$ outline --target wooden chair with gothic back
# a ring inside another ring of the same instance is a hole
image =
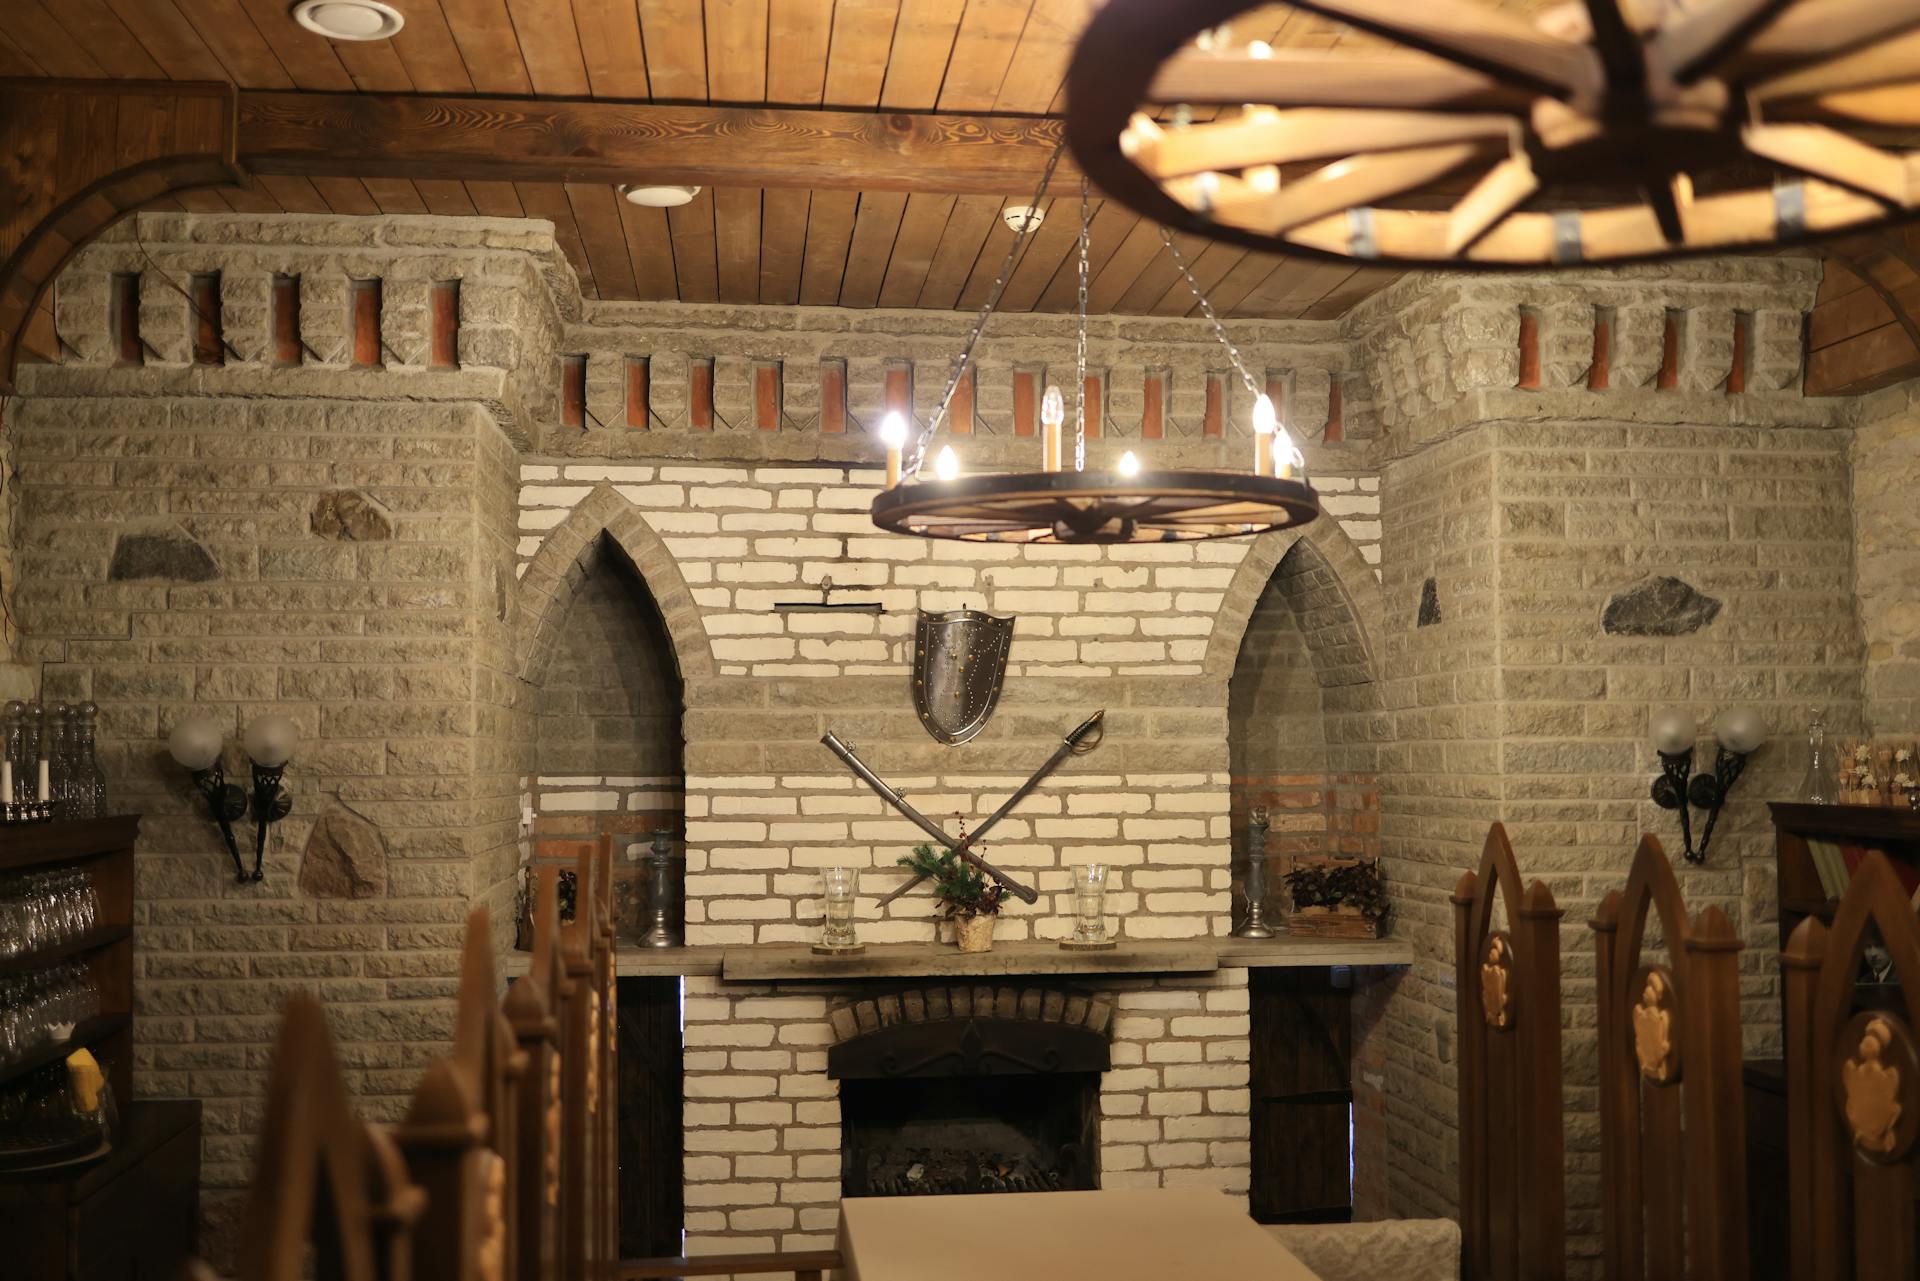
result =
[[[1496,821],[1488,832],[1478,870],[1462,875],[1453,895],[1456,938],[1462,1261],[1465,1281],[1542,1281],[1565,1276],[1564,1147],[1562,1105],[1559,922],[1562,914],[1543,882],[1524,886],[1504,827]]]
[[[512,1188],[517,1166],[515,1144],[518,1128],[512,1103],[514,1085],[525,1064],[498,1002],[489,917],[485,908],[477,908],[467,917],[452,1052],[432,1062],[415,1088],[406,1114],[391,1130],[412,1179],[426,1193],[426,1205],[414,1232],[412,1281],[506,1281],[511,1242],[509,1223],[518,1206]]]
[[[591,1046],[595,1057],[594,1088],[589,1098],[589,1124],[592,1137],[593,1205],[595,1277],[606,1281],[619,1261],[617,1048],[617,988],[613,910],[613,835],[602,835],[586,856],[593,865],[589,950],[594,998]]]
[[[1786,1019],[1785,1034],[1790,1195],[1789,1252],[1793,1281],[1892,1281],[1920,1276],[1920,1247],[1916,1243],[1916,1198],[1920,1193],[1920,1057],[1913,1029],[1920,1021],[1920,923],[1886,855],[1873,850],[1857,867],[1829,928],[1812,915],[1795,928],[1781,957]],[[1890,965],[1894,984],[1861,984],[1862,963],[1876,942]]]
[[[1725,913],[1711,904],[1690,920],[1670,863],[1658,839],[1648,834],[1638,842],[1625,889],[1608,893],[1595,915],[1604,1263],[1607,1281],[1686,1277],[1691,1281],[1744,1281],[1748,1277],[1747,1196],[1739,974],[1741,942]],[[1648,955],[1647,933],[1656,919],[1666,951],[1665,963]]]
[[[510,986],[501,1006],[524,1065],[514,1081],[512,1106],[516,1138],[508,1187],[515,1206],[508,1240],[514,1281],[537,1281],[558,1275],[558,1219],[562,1158],[563,1070],[559,1021],[568,999],[569,985],[561,952],[558,907],[561,868],[548,864],[539,868],[535,888],[533,947],[528,974]]]
[[[569,1281],[599,1281],[606,1263],[600,1247],[598,1156],[595,1128],[602,1088],[600,1019],[601,997],[595,986],[596,911],[600,892],[596,880],[599,864],[595,848],[583,850],[574,869],[574,911],[571,919],[558,924],[558,956],[565,983],[556,1012],[560,1068],[559,1177],[556,1232],[558,1276]],[[542,946],[536,935],[536,953]]]
[[[426,1203],[424,1193],[410,1181],[403,1159],[384,1131],[359,1120],[352,1112],[321,1005],[310,995],[296,993],[285,1005],[269,1077],[257,1162],[240,1231],[236,1277],[244,1281],[410,1281],[413,1229]]]

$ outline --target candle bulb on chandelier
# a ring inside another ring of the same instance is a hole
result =
[[[1041,413],[1043,432],[1043,470],[1050,473],[1060,471],[1062,464],[1061,439],[1065,413],[1064,400],[1057,386],[1049,384],[1044,394]]]
[[[1273,474],[1281,480],[1295,480],[1297,470],[1304,467],[1304,457],[1294,444],[1290,435],[1284,428],[1276,428],[1272,444]]]
[[[1259,394],[1255,400],[1252,413],[1252,422],[1255,444],[1254,474],[1264,476],[1272,472],[1274,464],[1274,448],[1277,419],[1273,402],[1267,394]]]
[[[935,462],[936,477],[942,481],[952,481],[959,476],[959,465],[957,455],[951,446],[943,446]]]
[[[1141,468],[1139,461],[1133,451],[1126,451],[1119,460],[1116,469],[1117,474],[1124,478],[1133,478],[1138,476]]]
[[[886,487],[891,488],[897,485],[901,478],[901,460],[907,434],[905,420],[899,412],[895,411],[887,414],[880,425],[879,436],[886,450]]]

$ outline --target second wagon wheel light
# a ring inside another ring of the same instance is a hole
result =
[[[1254,404],[1255,459],[1251,470],[1160,470],[1130,449],[1108,470],[1088,470],[1086,457],[1087,311],[1091,205],[1084,181],[1080,192],[1078,248],[1078,314],[1072,454],[1066,458],[1066,402],[1058,386],[1048,386],[1042,399],[1040,465],[1037,471],[964,475],[952,447],[944,444],[934,459],[931,478],[923,475],[930,443],[945,421],[954,390],[968,369],[981,332],[997,305],[1021,247],[1038,220],[1020,220],[987,302],[956,360],[938,409],[909,448],[904,417],[890,412],[880,432],[887,452],[887,486],[872,504],[872,518],[882,529],[925,537],[987,542],[1096,544],[1186,541],[1254,534],[1304,524],[1319,515],[1319,500],[1304,475],[1304,459],[1277,423],[1273,405],[1242,360],[1172,238],[1163,231],[1162,240]],[[1060,154],[1055,152],[1030,203],[1037,206],[1050,181]]]

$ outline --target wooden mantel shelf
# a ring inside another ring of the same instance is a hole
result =
[[[1399,939],[1343,940],[1281,936],[1270,940],[1214,939],[1130,942],[1108,952],[1070,952],[1050,942],[1006,941],[983,954],[962,954],[955,948],[916,943],[873,944],[860,956],[845,958],[814,956],[805,944],[766,944],[754,946],[702,946],[662,949],[616,946],[616,974],[623,977],[714,975],[732,981],[816,981],[843,978],[928,977],[1075,974],[1203,973],[1222,968],[1299,968],[1337,966],[1408,967],[1414,958],[1411,946]],[[505,972],[516,977],[526,972],[528,953],[509,953]]]

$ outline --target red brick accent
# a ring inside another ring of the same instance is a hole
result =
[[[140,337],[139,315],[140,279],[139,273],[117,273],[113,276],[109,307],[110,324],[118,362],[125,364],[144,364],[145,349]]]
[[[1037,386],[1037,375],[1032,370],[1016,370],[1013,375],[1012,390],[1014,435],[1030,437],[1036,434],[1038,423],[1039,396]]]
[[[782,367],[779,361],[758,361],[754,368],[754,412],[756,429],[767,431],[777,431],[780,425],[782,405]]]
[[[1611,309],[1596,309],[1594,324],[1592,358],[1588,372],[1587,387],[1591,390],[1604,390],[1610,387],[1610,370],[1611,344],[1613,333],[1613,313]]]
[[[352,343],[352,364],[359,367],[374,367],[383,364],[381,340],[382,282],[377,279],[350,280]]]
[[[1145,373],[1143,384],[1143,410],[1141,435],[1143,440],[1157,440],[1164,438],[1165,420],[1165,402],[1168,376],[1165,370],[1150,370]]]
[[[1677,387],[1679,363],[1678,349],[1679,333],[1679,321],[1675,312],[1670,310],[1666,313],[1663,337],[1662,362],[1657,373],[1655,385],[1657,390],[1672,390]]]
[[[846,431],[846,365],[844,359],[828,358],[820,362],[820,414],[819,429],[822,433],[839,434]]]
[[[1224,432],[1224,410],[1226,395],[1226,375],[1221,372],[1209,372],[1206,377],[1205,408],[1203,422],[1203,438],[1221,438]]]
[[[634,429],[647,429],[651,426],[650,395],[650,359],[645,356],[630,356],[626,358],[625,416],[627,427]]]
[[[222,365],[225,353],[222,329],[220,275],[216,272],[193,275],[190,283],[194,323],[192,350],[193,363],[199,365]]]
[[[456,279],[433,282],[430,292],[430,335],[429,366],[439,368],[454,368],[458,366],[458,335],[460,320],[460,282]]]
[[[1751,318],[1749,313],[1737,312],[1733,317],[1732,356],[1730,371],[1725,386],[1726,393],[1730,395],[1743,393],[1746,389],[1746,383],[1749,359],[1749,345]]]
[[[1519,371],[1516,386],[1523,389],[1536,389],[1540,386],[1541,370],[1539,331],[1539,318],[1537,313],[1523,309],[1519,317]]]
[[[972,435],[974,426],[976,370],[970,361],[956,385],[949,403],[946,429],[955,435]]]
[[[1102,434],[1105,383],[1103,374],[1089,373],[1085,378],[1083,384],[1085,424],[1084,434],[1087,439],[1098,439]]]
[[[712,430],[714,426],[713,401],[712,397],[714,369],[712,357],[694,357],[689,359],[689,426],[695,430]]]
[[[304,353],[299,331],[300,313],[299,277],[295,276],[275,276],[272,289],[272,319],[275,363],[284,366],[297,366],[303,363]]]
[[[582,354],[563,355],[560,359],[561,393],[561,423],[564,427],[582,429],[586,427],[586,356]]]

